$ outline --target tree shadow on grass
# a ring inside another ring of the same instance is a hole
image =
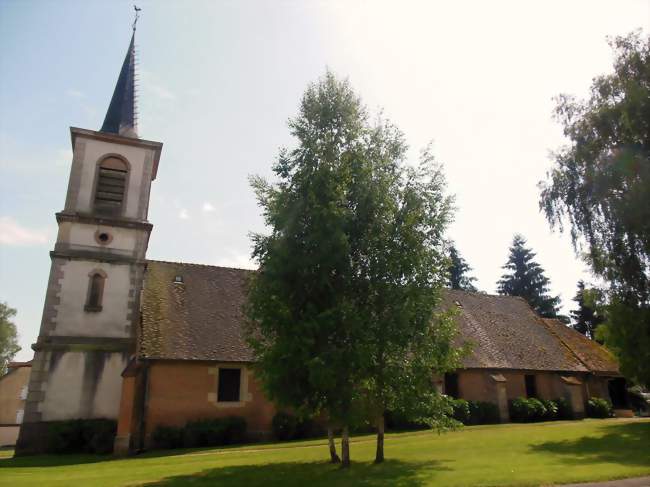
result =
[[[0,458],[0,471],[4,468],[21,468],[44,467],[54,467],[105,462],[117,459],[110,455],[60,454],[62,455],[32,455],[13,457]]]
[[[428,462],[410,463],[393,460],[388,460],[378,466],[368,462],[360,463],[353,463],[349,469],[343,470],[338,466],[323,462],[300,463],[293,462],[223,467],[205,470],[196,474],[170,477],[149,486],[176,487],[190,484],[194,486],[210,486],[217,485],[224,487],[244,486],[251,487],[259,486],[270,487],[276,485],[286,487],[307,486],[311,487],[326,486],[363,486],[370,487],[385,486],[406,487],[423,485],[431,481],[437,470],[449,469],[441,466],[436,462]]]
[[[604,425],[601,429],[605,435],[596,437],[586,436],[578,439],[544,443],[532,446],[531,450],[536,453],[549,453],[561,456],[561,461],[568,464],[603,463],[617,463],[622,465],[639,466],[650,466],[650,422],[631,423]]]

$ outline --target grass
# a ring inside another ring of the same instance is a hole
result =
[[[118,459],[90,455],[48,456],[12,458],[12,451],[0,451],[0,484],[15,487],[31,485],[48,486],[89,485],[96,486],[115,486],[153,484],[166,487],[181,486],[304,486],[314,487],[323,486],[450,486],[541,485],[650,475],[650,420],[586,420],[582,421],[467,427],[461,430],[440,435],[430,431],[390,434],[386,438],[386,463],[374,466],[374,436],[355,437],[351,446],[353,466],[346,472],[327,463],[328,454],[324,440],[280,443],[208,450],[181,450],[169,452],[151,452],[134,458]]]

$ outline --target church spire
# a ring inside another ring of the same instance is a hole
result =
[[[123,136],[137,138],[137,119],[136,102],[135,69],[135,47],[134,42],[136,26],[139,10],[136,6],[136,16],[133,26],[133,32],[128,50],[125,57],[115,88],[110,104],[100,131],[118,134]]]

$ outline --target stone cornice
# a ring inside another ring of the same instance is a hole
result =
[[[149,140],[122,136],[116,134],[96,131],[74,127],[70,127],[72,148],[74,149],[76,138],[80,136],[92,139],[124,145],[129,145],[148,149],[154,151],[154,160],[152,176],[152,180],[155,180],[163,143]]]
[[[102,225],[146,230],[150,232],[154,225],[146,221],[111,217],[91,214],[59,212],[55,214],[58,223],[65,222],[72,222]]]
[[[31,346],[34,351],[48,350],[69,351],[89,351],[124,352],[134,351],[135,345],[135,338],[99,337],[61,336],[41,336],[36,343]]]
[[[50,254],[51,258],[60,258],[74,260],[86,260],[112,263],[135,264],[146,264],[146,260],[128,256],[98,251],[72,249],[68,250],[59,250],[51,251]]]

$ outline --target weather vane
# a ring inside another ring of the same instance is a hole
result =
[[[134,4],[135,16],[135,18],[132,26],[134,32],[136,29],[136,25],[139,18],[139,14],[142,9],[138,7]]]

